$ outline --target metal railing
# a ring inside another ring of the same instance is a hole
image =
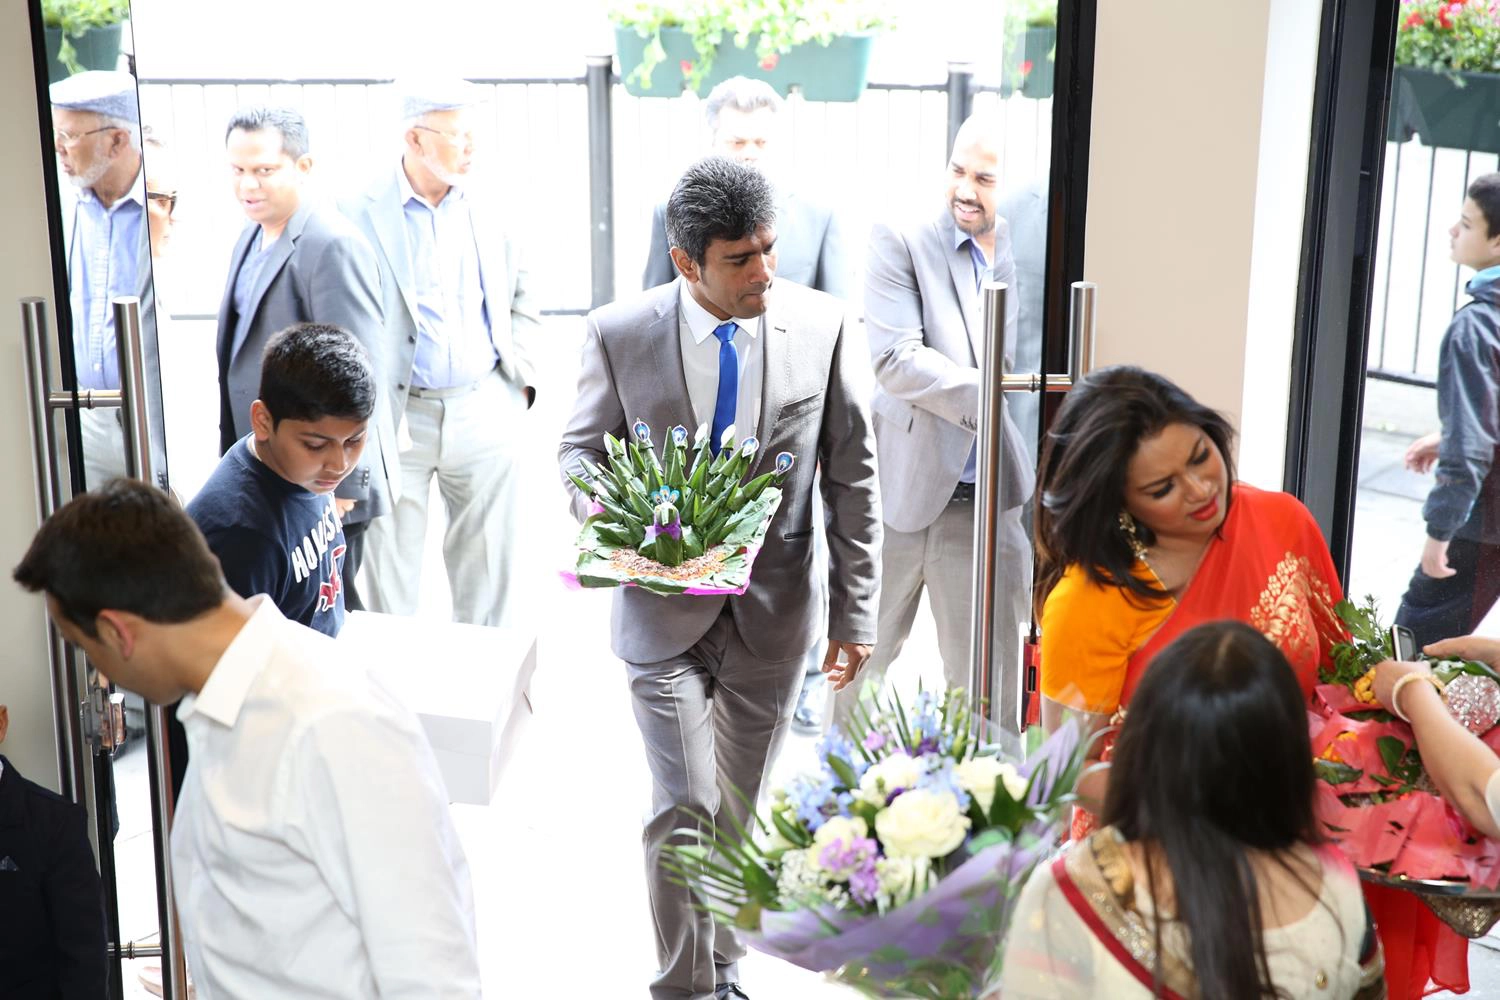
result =
[[[509,208],[523,209],[519,222],[539,303],[546,314],[578,314],[635,288],[647,247],[651,209],[663,199],[681,169],[703,153],[701,103],[695,98],[636,98],[625,94],[606,57],[590,58],[582,76],[474,79],[490,90],[489,113],[480,125],[484,188]],[[315,183],[325,198],[353,196],[392,168],[399,152],[398,118],[391,86],[384,80],[347,78],[272,79],[146,78],[140,80],[142,120],[166,139],[181,181],[170,268],[179,273],[168,301],[173,317],[214,315],[233,243],[245,220],[227,190],[223,160],[223,128],[234,109],[249,103],[277,103],[299,108],[308,120],[316,166]],[[838,207],[853,248],[875,217],[924,194],[935,200],[937,179],[957,125],[977,107],[994,107],[1007,123],[1002,174],[1007,188],[1046,176],[1050,155],[1050,99],[1035,100],[976,83],[972,65],[951,64],[942,82],[871,84],[858,102],[837,105],[794,98],[786,103],[783,174],[796,186],[809,188]]]
[[[1367,372],[1371,378],[1423,386],[1435,386],[1440,341],[1453,314],[1467,299],[1463,287],[1470,273],[1450,261],[1448,228],[1455,222],[1469,184],[1476,176],[1496,170],[1500,156],[1489,153],[1426,146],[1411,141],[1388,143],[1383,183]]]

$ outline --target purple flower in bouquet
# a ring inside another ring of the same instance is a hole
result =
[[[861,745],[868,751],[877,751],[886,745],[887,741],[887,736],[883,733],[877,730],[872,730],[865,737]]]
[[[637,418],[632,427],[632,432],[638,441],[643,445],[651,446],[651,430],[648,424],[643,420]]]
[[[777,455],[775,461],[775,472],[779,475],[784,476],[790,472],[795,462],[795,456],[789,452],[782,452]]]
[[[819,865],[836,881],[848,882],[850,894],[856,902],[865,905],[874,902],[879,892],[879,880],[876,868],[879,852],[878,844],[872,837],[855,838],[847,844],[840,838],[824,846],[818,858]]]
[[[672,428],[670,432],[671,438],[674,444],[679,447],[683,447],[687,444],[688,436],[687,429],[681,425],[677,425]]]

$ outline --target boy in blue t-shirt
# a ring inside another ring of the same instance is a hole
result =
[[[1458,264],[1476,270],[1465,289],[1472,299],[1455,313],[1440,346],[1436,397],[1441,430],[1415,441],[1406,454],[1406,467],[1424,473],[1435,467],[1435,482],[1422,509],[1427,531],[1421,556],[1395,620],[1411,629],[1419,646],[1472,632],[1500,595],[1500,472],[1495,461],[1500,442],[1500,172],[1477,177],[1469,186],[1459,221],[1450,229],[1451,257]]]
[[[228,583],[241,597],[268,594],[285,617],[336,637],[345,616],[342,571],[346,546],[333,491],[358,464],[376,402],[376,383],[365,351],[354,336],[338,326],[303,322],[280,332],[268,342],[263,358],[259,397],[250,408],[252,431],[227,451],[209,480],[187,508],[219,560]]]

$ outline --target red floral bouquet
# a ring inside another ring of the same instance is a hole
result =
[[[1374,666],[1394,655],[1372,598],[1361,607],[1343,600],[1333,609],[1348,628],[1348,639],[1334,646],[1331,664],[1321,670],[1315,710],[1310,717],[1312,744],[1320,785],[1316,811],[1326,833],[1339,844],[1357,866],[1392,876],[1416,879],[1465,881],[1476,887],[1492,888],[1500,884],[1500,845],[1478,833],[1437,792],[1425,773],[1410,725],[1385,711],[1372,694]],[[1500,752],[1500,678],[1485,664],[1444,660],[1433,664],[1433,673],[1445,686],[1445,700],[1454,717]]]

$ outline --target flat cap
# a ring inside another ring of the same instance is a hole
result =
[[[68,110],[92,112],[109,117],[139,124],[139,109],[135,79],[131,74],[121,71],[84,71],[52,84],[49,89],[50,103],[55,107]]]
[[[468,107],[481,103],[485,98],[485,89],[460,78],[425,77],[398,79],[395,84],[402,119],[417,118],[424,114]]]

